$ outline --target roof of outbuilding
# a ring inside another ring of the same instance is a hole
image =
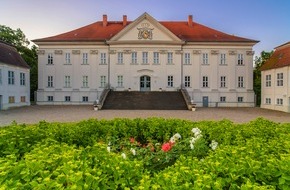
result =
[[[290,66],[290,42],[288,42],[275,48],[275,50],[271,57],[269,58],[261,68],[260,70],[266,70],[279,68],[287,66]]]
[[[0,62],[10,65],[25,68],[30,68],[29,66],[24,60],[14,47],[2,41],[0,41]]]
[[[211,28],[205,26],[195,22],[192,23],[192,26],[189,26],[187,21],[181,21],[177,22],[171,21],[160,21],[159,23],[161,24],[178,37],[182,40],[189,42],[252,42],[257,43],[258,41],[227,34]],[[54,36],[40,39],[33,40],[33,42],[69,42],[76,42],[99,41],[106,41],[110,39],[118,33],[128,25],[132,23],[132,21],[128,21],[126,26],[123,26],[123,21],[108,21],[107,25],[103,27],[103,21],[99,21],[94,23],[69,32]]]

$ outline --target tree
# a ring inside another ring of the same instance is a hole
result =
[[[15,30],[11,29],[11,28],[4,25],[0,25],[0,40],[12,45],[15,47],[22,57],[30,67],[30,87],[31,101],[35,100],[34,95],[34,93],[37,89],[38,83],[38,79],[37,58],[37,47],[34,45],[29,48],[30,43],[23,32],[19,28]]]
[[[257,55],[255,59],[254,76],[254,91],[256,95],[256,105],[259,106],[260,106],[261,102],[261,73],[260,69],[271,56],[273,53],[273,51],[269,52],[262,51],[259,58]]]

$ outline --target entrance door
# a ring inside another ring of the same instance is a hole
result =
[[[151,78],[148,76],[141,76],[140,79],[140,91],[150,91],[151,89]]]
[[[203,107],[208,107],[208,96],[203,96]]]

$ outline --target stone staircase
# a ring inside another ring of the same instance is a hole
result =
[[[150,92],[128,91],[110,91],[105,101],[102,109],[106,109],[129,110],[186,110],[187,108],[185,101],[180,91],[170,92],[160,92],[154,91]]]

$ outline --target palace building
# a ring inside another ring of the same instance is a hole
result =
[[[178,91],[182,86],[186,89],[191,100],[198,106],[245,107],[251,107],[255,105],[253,87],[253,47],[258,41],[227,34],[205,26],[193,21],[193,16],[188,16],[188,21],[158,21],[148,14],[144,13],[134,21],[128,21],[124,14],[122,21],[109,21],[107,15],[103,15],[103,20],[69,32],[50,37],[34,40],[39,47],[38,58],[38,80],[37,103],[42,105],[46,104],[90,104],[99,99],[103,90],[108,87],[114,91]]]

